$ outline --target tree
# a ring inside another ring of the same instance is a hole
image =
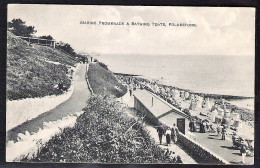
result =
[[[10,22],[8,22],[8,30],[12,32],[14,34],[18,36],[24,36],[31,37],[34,33],[38,32],[34,29],[34,26],[26,26],[24,20],[23,22],[20,18],[18,19],[14,19]]]
[[[40,38],[49,40],[53,40],[55,39],[51,36],[49,35],[47,36],[40,36]]]
[[[72,55],[74,56],[77,54],[73,51],[75,50],[70,46],[70,44],[62,42],[58,42],[60,43],[56,43],[56,48],[59,48]]]

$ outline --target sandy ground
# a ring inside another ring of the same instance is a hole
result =
[[[237,135],[241,136],[246,139],[255,139],[253,138],[254,136],[254,128],[249,125],[245,122],[242,121],[242,124],[240,128],[238,129],[237,134]],[[203,119],[209,119],[207,120],[211,121],[210,116],[211,113],[205,108],[197,108],[194,110],[190,111],[191,113],[191,115],[195,115],[198,116]],[[184,108],[188,108],[189,110],[190,102],[192,101],[188,100],[184,100],[186,101],[179,99],[181,101],[183,109]],[[208,118],[207,116],[202,116],[201,117],[200,112],[206,113],[210,113],[209,114]],[[229,129],[226,131],[230,134],[232,134],[234,131],[230,129]],[[214,122],[213,125],[215,125]]]
[[[173,157],[179,155],[181,158],[184,164],[197,164],[193,159],[178,146],[172,143],[171,144],[170,146],[166,146],[166,139],[164,135],[163,140],[163,141],[162,145],[159,145],[159,140],[158,135],[156,130],[153,126],[147,125],[146,126],[146,127],[150,134],[151,138],[153,138],[158,145],[163,149],[168,149],[173,152],[175,152],[176,153],[172,154]],[[132,95],[131,98],[129,92],[128,92],[123,96],[124,97],[117,99],[122,101],[128,105],[128,110],[127,108],[128,115],[133,116],[131,117],[136,117],[135,112],[136,114],[136,112],[133,107],[134,107],[134,99]]]

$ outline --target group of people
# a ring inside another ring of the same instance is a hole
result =
[[[212,124],[211,123],[210,125],[208,120],[202,120],[204,121],[200,121],[199,124],[199,132],[202,133],[206,133],[206,131],[211,131],[215,129],[212,128]],[[197,120],[193,118],[191,118],[189,125],[190,131],[193,132],[197,132]]]
[[[158,136],[159,136],[160,146],[162,143],[162,138],[164,134],[166,138],[166,143],[168,147],[171,143],[171,139],[174,143],[177,143],[178,135],[179,132],[178,127],[174,126],[176,125],[174,123],[172,128],[168,127],[165,130],[162,125],[161,123],[157,128]]]

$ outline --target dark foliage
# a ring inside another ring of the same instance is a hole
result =
[[[56,48],[60,49],[74,56],[76,56],[76,52],[75,54],[74,49],[69,45],[71,44],[60,42],[62,43],[56,43]]]
[[[62,133],[54,137],[44,146],[39,154],[34,159],[30,160],[25,159],[22,161],[47,162],[77,162],[100,163],[177,163],[177,158],[173,158],[168,155],[159,147],[155,143],[150,137],[149,134],[143,125],[142,120],[138,120],[131,118],[126,114],[124,112],[126,108],[124,104],[118,102],[113,98],[109,96],[101,97],[103,96],[94,96],[87,101],[88,106],[84,109],[84,113],[77,119],[75,127],[64,129]]]
[[[108,69],[107,65],[101,62],[98,62],[100,66],[107,70],[108,70]]]
[[[50,40],[54,40],[55,39],[51,36],[49,35],[47,36],[40,36],[39,38]]]
[[[26,26],[24,20],[23,22],[20,18],[18,19],[14,19],[10,22],[8,22],[8,30],[12,32],[14,34],[18,36],[22,36],[31,37],[34,33],[38,32],[34,29],[34,26]]]

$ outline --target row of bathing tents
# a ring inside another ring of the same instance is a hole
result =
[[[213,100],[211,100],[208,98],[204,99],[203,97],[196,94],[193,94],[187,91],[180,90],[168,87],[160,87],[156,84],[145,83],[146,86],[155,92],[155,93],[160,94],[167,97],[171,97],[174,99],[182,98],[183,99],[187,100],[191,100],[191,105],[190,110],[194,110],[197,107],[202,107],[203,104],[205,104],[204,107],[210,110],[214,104]]]
[[[187,91],[180,90],[168,87],[161,87],[156,84],[145,83],[144,85],[145,85],[156,93],[159,94],[163,95],[167,97],[171,97],[175,99],[181,98],[185,100],[191,100],[190,106],[189,109],[194,111],[197,107],[201,108],[202,106],[211,112],[211,121],[214,122],[220,123],[220,122],[224,123],[228,125],[228,128],[231,124],[236,127],[241,126],[240,115],[237,113],[230,113],[230,111],[226,109],[224,104],[224,100],[222,100],[222,105],[219,106],[215,104],[213,100],[209,98],[205,98],[196,94],[193,94]]]

